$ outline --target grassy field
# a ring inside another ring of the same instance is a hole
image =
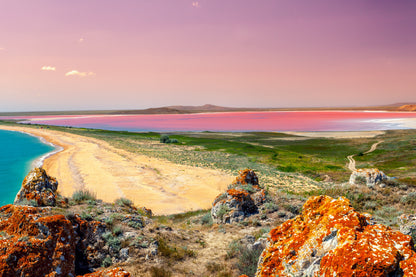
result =
[[[388,131],[384,134],[373,138],[345,139],[308,138],[280,133],[257,132],[237,133],[217,133],[209,132],[187,133],[167,133],[171,139],[176,139],[179,143],[167,144],[159,142],[161,134],[157,133],[139,133],[50,126],[47,128],[96,138],[106,141],[113,146],[132,152],[169,160],[178,163],[224,170],[234,174],[239,170],[247,167],[255,169],[261,177],[264,184],[290,190],[304,190],[311,187],[321,186],[320,182],[329,176],[332,181],[338,183],[347,182],[350,174],[348,169],[346,156],[356,153],[357,168],[376,167],[384,171],[387,175],[397,177],[399,181],[411,185],[416,185],[416,130],[406,130]],[[384,140],[373,153],[362,155],[374,142]],[[17,124],[2,121],[0,124]],[[35,125],[26,125],[35,128],[40,128]]]

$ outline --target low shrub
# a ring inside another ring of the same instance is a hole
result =
[[[120,251],[121,247],[121,241],[118,237],[114,236],[111,232],[107,232],[102,235],[102,236],[105,241],[108,245],[108,246],[112,248],[116,251]]]
[[[95,201],[96,199],[96,194],[88,190],[84,189],[76,191],[75,191],[72,196],[72,200],[76,202],[76,203],[80,203],[86,201]]]
[[[177,261],[182,260],[187,257],[195,257],[195,254],[196,255],[194,251],[186,248],[187,247],[178,247],[175,245],[168,245],[168,244],[164,238],[160,237],[159,236],[158,243],[158,250],[161,255],[172,259]]]
[[[211,225],[213,224],[213,220],[210,212],[201,217],[201,221],[200,219],[202,225]]]
[[[133,207],[133,202],[129,199],[122,197],[123,198],[119,198],[115,200],[115,204],[119,206],[122,206]]]
[[[112,258],[111,260],[110,256],[106,256],[102,262],[101,266],[104,267],[108,267],[112,265]]]

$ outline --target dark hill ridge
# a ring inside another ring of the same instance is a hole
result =
[[[22,112],[1,112],[0,116],[23,116],[46,115],[92,115],[115,114],[186,114],[193,113],[216,112],[223,112],[266,111],[307,111],[344,110],[354,110],[358,111],[363,110],[371,110],[376,111],[380,110],[387,111],[414,111],[414,109],[407,109],[410,107],[416,105],[413,103],[396,103],[398,104],[371,106],[343,107],[302,107],[280,108],[266,108],[244,107],[226,107],[209,104],[198,106],[189,106],[177,105],[144,109],[113,110],[92,110],[70,111],[44,111]]]

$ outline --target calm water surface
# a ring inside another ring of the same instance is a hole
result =
[[[17,132],[6,131],[0,130],[0,205],[11,204],[20,188],[23,180],[31,168],[33,162],[55,149],[54,147],[48,144],[41,142],[40,139],[33,136]]]
[[[350,131],[375,130],[403,129],[412,128],[407,124],[411,118],[415,127],[416,113],[412,112],[406,113],[400,112],[324,111],[283,111],[281,112],[239,112],[221,113],[146,115],[96,115],[74,116],[54,116],[32,117],[33,123],[54,125],[104,129],[109,130],[142,131],[219,131],[223,132],[230,131]]]

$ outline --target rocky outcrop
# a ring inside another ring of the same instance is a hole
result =
[[[351,184],[355,184],[357,183],[357,179],[361,178],[365,179],[367,187],[373,188],[376,185],[385,186],[384,182],[389,180],[390,178],[381,171],[377,169],[373,168],[374,169],[360,169],[354,170],[350,176],[349,183]]]
[[[249,216],[258,212],[258,207],[264,203],[265,199],[265,191],[259,187],[258,179],[253,170],[246,169],[239,172],[239,175],[236,179],[233,184],[231,184],[226,192],[220,195],[214,200],[212,209],[211,210],[211,215],[215,223],[229,223],[238,222]]]
[[[343,198],[334,199],[327,196],[312,197],[304,204],[302,214],[284,223],[271,231],[268,245],[261,255],[256,276],[378,276],[416,276],[416,258],[411,237],[382,225],[371,224],[369,215],[360,214],[353,209],[347,199]]]
[[[413,215],[403,214],[398,218],[399,220],[399,224],[400,232],[404,233],[403,234],[416,237],[416,215]]]
[[[24,180],[22,186],[15,199],[14,203],[25,203],[30,204],[33,206],[55,206],[56,204],[57,191],[58,183],[56,179],[47,175],[45,170],[41,168],[36,168],[31,170]]]
[[[80,218],[79,215],[72,215],[67,217],[71,221],[74,232],[75,238],[76,260],[75,266],[78,273],[84,273],[91,272],[92,269],[100,267],[103,261],[108,253],[105,249],[105,242],[102,235],[109,231],[104,224],[98,221],[87,221]]]
[[[40,208],[21,206],[8,205],[0,208],[0,233],[2,237],[0,240],[0,276],[75,276],[75,237],[71,222],[62,215],[55,215],[45,216],[46,208]]]
[[[129,257],[129,248],[122,248],[122,241],[119,237],[120,233],[115,234],[102,222],[93,219],[90,213],[84,213],[83,219],[78,215],[68,211],[63,216],[61,208],[53,207],[34,207],[38,206],[55,206],[61,197],[57,193],[57,182],[55,178],[48,176],[43,168],[35,168],[26,177],[15,201],[18,205],[7,205],[0,208],[0,276],[74,276],[78,274],[89,274],[86,276],[130,276],[129,273],[120,268],[104,270],[91,273],[96,269],[114,263],[126,261]],[[132,236],[135,237],[146,222],[142,214],[151,214],[150,210],[143,208],[138,209],[133,206],[104,204],[99,200],[89,203],[91,209],[104,216],[113,219],[112,215],[117,215],[118,220],[133,228]],[[122,214],[125,209],[126,213]]]

